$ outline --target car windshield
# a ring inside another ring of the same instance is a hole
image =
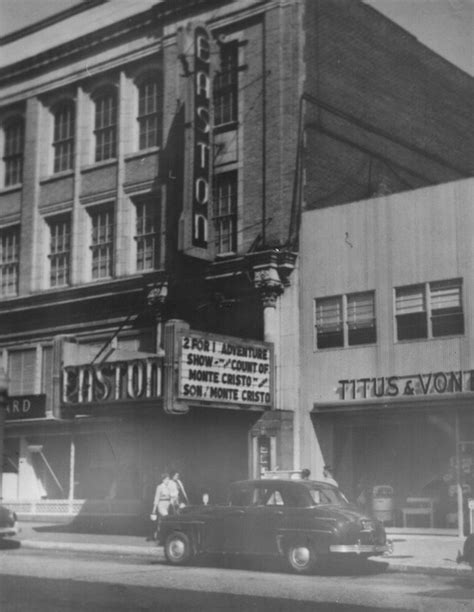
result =
[[[345,506],[349,504],[348,500],[338,488],[322,484],[311,484],[307,486],[313,501],[316,505],[324,504],[328,504],[340,506]]]

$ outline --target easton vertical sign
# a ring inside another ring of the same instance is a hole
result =
[[[189,25],[179,32],[178,43],[184,72],[183,77],[185,81],[185,112],[186,116],[184,189],[183,194],[182,238],[181,245],[188,255],[206,259],[210,257],[208,250],[209,236],[210,176],[211,118],[211,79],[212,65],[211,58],[212,40],[208,29],[203,24]]]
[[[179,335],[179,372],[178,395],[183,401],[212,402],[251,406],[271,407],[273,400],[273,352],[271,344],[262,342],[241,340],[237,338],[192,332]]]

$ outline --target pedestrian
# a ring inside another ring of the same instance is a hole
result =
[[[171,479],[169,485],[169,489],[171,493],[171,507],[172,511],[177,512],[181,508],[190,503],[183,484],[180,479],[180,473],[177,471],[171,471]]]
[[[209,504],[210,498],[209,491],[206,489],[205,488],[202,492],[202,498],[201,496],[202,501],[202,505],[206,506]]]
[[[301,472],[301,478],[304,480],[309,480],[310,478],[311,473],[310,469],[306,468],[303,468]]]
[[[327,483],[331,484],[336,487],[338,487],[338,482],[334,479],[331,466],[329,465],[324,465],[323,472],[324,479]]]
[[[163,473],[161,476],[161,483],[157,486],[154,498],[151,517],[156,517],[154,534],[154,538],[156,540],[159,529],[161,519],[169,514],[171,501],[170,481],[170,477],[168,473]]]

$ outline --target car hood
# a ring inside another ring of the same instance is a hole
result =
[[[358,507],[351,505],[344,506],[328,505],[318,506],[313,508],[314,515],[319,518],[342,520],[353,522],[358,521],[362,519],[367,520],[375,520],[362,512]]]

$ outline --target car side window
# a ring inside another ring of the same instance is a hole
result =
[[[229,501],[231,506],[250,506],[252,502],[252,496],[253,490],[249,488],[238,488],[240,489],[234,488],[236,489],[231,490],[230,497]]]
[[[274,490],[274,491],[270,493],[267,499],[266,504],[268,506],[275,506],[275,505],[279,506],[284,505],[284,501],[281,494],[279,490]]]

